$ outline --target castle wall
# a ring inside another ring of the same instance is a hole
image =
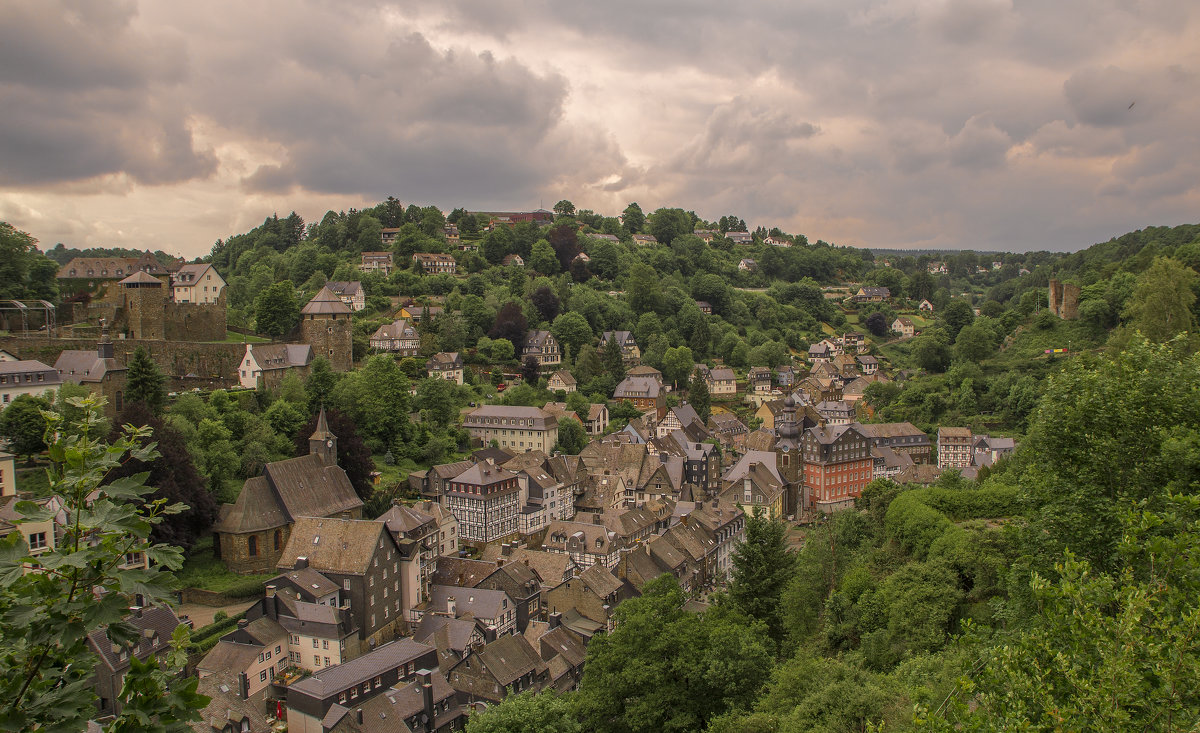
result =
[[[238,385],[238,365],[246,350],[243,343],[205,343],[174,341],[123,339],[113,339],[115,359],[122,364],[127,364],[133,352],[139,345],[145,347],[153,360],[168,377],[168,389],[173,392],[195,388],[226,388]],[[26,359],[36,359],[52,366],[63,350],[95,350],[96,338],[51,338],[44,335],[0,337],[0,348]]]
[[[165,305],[164,316],[164,338],[170,341],[223,341],[227,334],[227,314],[224,291],[215,303],[177,303],[168,301]]]
[[[1052,278],[1049,283],[1048,296],[1049,309],[1054,315],[1067,320],[1074,320],[1078,318],[1078,307],[1081,294],[1081,286],[1074,284],[1064,283]]]

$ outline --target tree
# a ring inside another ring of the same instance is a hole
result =
[[[689,402],[702,421],[707,423],[711,413],[711,398],[706,381],[697,369],[693,374],[688,389],[688,396]]]
[[[733,567],[730,588],[730,599],[734,605],[749,616],[764,623],[771,638],[778,644],[782,641],[784,633],[781,603],[783,592],[790,579],[796,563],[795,553],[787,545],[785,537],[786,529],[779,518],[765,516],[759,506],[746,518],[745,540],[734,547],[732,558]]]
[[[217,517],[217,504],[204,478],[197,469],[182,435],[149,409],[145,402],[129,402],[120,417],[118,424],[148,428],[152,431],[158,456],[156,460],[146,462],[132,457],[109,473],[108,480],[136,476],[144,471],[148,471],[147,483],[154,488],[148,498],[152,501],[161,499],[168,505],[179,505],[185,507],[180,513],[164,516],[163,521],[155,526],[151,535],[154,541],[189,550],[197,539],[207,532]],[[119,441],[122,431],[114,427],[109,437],[111,442]]]
[[[65,519],[62,536],[51,546],[32,556],[23,532],[12,532],[0,541],[0,604],[4,620],[0,628],[0,728],[7,730],[80,731],[94,717],[98,702],[90,679],[99,657],[88,646],[88,635],[105,628],[112,643],[126,649],[139,641],[125,617],[136,593],[139,605],[167,604],[171,599],[172,571],[183,564],[180,549],[152,541],[152,531],[166,517],[183,511],[183,506],[150,499],[145,473],[108,481],[106,476],[128,458],[148,463],[155,459],[149,428],[129,428],[110,445],[96,434],[102,402],[90,396],[73,403],[87,412],[83,421],[68,426],[57,413],[47,412],[52,466],[48,472],[51,493],[59,497],[59,508],[19,501],[15,509],[28,521],[50,521],[59,510]],[[182,677],[188,628],[180,625],[172,639],[172,651],[145,663],[134,656],[118,697],[126,706],[107,729],[115,731],[185,731],[209,699],[196,693],[198,679]],[[141,553],[153,562],[146,568],[123,569],[129,553]],[[27,572],[35,563],[42,572]]]
[[[951,300],[941,311],[938,317],[939,323],[946,333],[950,341],[956,339],[960,330],[974,321],[974,314],[971,305],[964,299],[957,298]]]
[[[519,303],[511,301],[502,306],[497,314],[493,325],[487,336],[493,339],[504,339],[508,341],[515,347],[524,345],[528,326],[527,321]]]
[[[465,733],[582,733],[583,727],[574,715],[571,697],[549,690],[539,693],[529,690],[519,694],[507,696],[499,705],[470,715]]]
[[[274,337],[280,337],[290,332],[299,321],[300,307],[295,298],[295,288],[290,280],[284,280],[271,285],[261,292],[255,302],[256,331]]]
[[[422,380],[417,386],[413,407],[421,412],[423,418],[439,429],[445,430],[453,424],[458,412],[455,396],[455,383],[439,377],[432,377]]]
[[[328,400],[338,381],[338,375],[332,369],[329,361],[323,354],[314,357],[307,377],[305,381],[305,390],[308,396],[309,411],[314,412]]]
[[[569,417],[558,420],[558,440],[555,450],[570,455],[578,455],[587,444],[588,440],[586,432],[579,420]]]
[[[945,332],[938,328],[931,328],[912,340],[911,352],[919,367],[930,372],[944,372],[951,362],[951,353],[947,336]]]
[[[571,354],[579,354],[582,347],[593,339],[593,332],[586,318],[577,312],[571,311],[557,316],[553,321],[550,330],[555,339]]]
[[[876,311],[867,316],[864,323],[868,331],[877,337],[886,337],[890,330],[890,325],[882,313]]]
[[[536,387],[539,378],[540,364],[535,356],[529,355],[524,360],[522,366],[522,377],[524,382],[529,385]]]
[[[356,424],[352,418],[339,410],[330,408],[326,410],[326,421],[330,432],[337,438],[337,465],[345,471],[350,482],[360,499],[367,500],[373,492],[371,473],[376,469],[371,452],[360,436]],[[316,430],[319,415],[315,415],[294,434],[293,442],[297,455],[306,455],[309,450],[309,439]]]
[[[622,348],[617,339],[614,331],[605,344],[601,354],[605,370],[612,379],[617,382],[624,379],[626,372]]]
[[[593,637],[588,647],[588,658],[576,700],[577,718],[590,729],[650,733],[704,730],[710,720],[754,697],[765,680],[771,665],[771,651],[760,627],[730,609],[718,605],[697,616],[683,609],[685,597],[673,575],[665,574],[645,585],[642,596],[624,601],[615,608],[616,630]]]
[[[643,229],[645,225],[645,216],[642,210],[638,204],[635,202],[629,204],[624,210],[622,216],[622,226],[625,231],[630,234],[640,233]]]
[[[576,211],[574,205],[571,201],[564,199],[555,204],[553,208],[555,213],[561,216],[574,216]]]
[[[560,312],[561,306],[560,300],[551,287],[547,285],[543,285],[534,290],[530,297],[531,301],[544,322],[553,322]]]
[[[649,232],[662,244],[670,245],[676,237],[692,233],[693,229],[692,219],[688,213],[681,209],[675,208],[659,208],[647,218]]]
[[[146,405],[154,415],[160,414],[166,398],[165,377],[143,346],[139,345],[135,348],[127,368],[125,398],[127,402],[140,402]]]
[[[954,353],[957,359],[970,362],[978,362],[990,355],[994,351],[993,335],[989,329],[979,323],[974,323],[963,328],[959,333],[955,342]]]
[[[662,306],[661,284],[658,276],[654,269],[646,265],[638,263],[632,267],[626,280],[625,289],[628,294],[630,306],[635,313],[640,314],[660,310]]]
[[[8,448],[17,455],[24,456],[31,461],[34,455],[46,449],[45,436],[46,422],[41,411],[50,409],[51,405],[45,398],[22,394],[13,399],[0,415],[0,435],[9,441]]]
[[[1138,278],[1136,287],[1126,303],[1124,315],[1131,327],[1155,342],[1165,342],[1180,333],[1197,334],[1197,322],[1192,307],[1196,300],[1195,286],[1199,278],[1196,272],[1177,260],[1166,257],[1157,257],[1149,268]]]
[[[560,263],[553,249],[548,241],[542,239],[534,243],[527,264],[528,268],[544,275],[554,275],[560,271]]]
[[[663,375],[678,388],[680,382],[687,380],[695,366],[695,360],[690,348],[685,346],[668,348],[664,354],[662,368]]]
[[[388,354],[378,354],[369,358],[362,368],[343,377],[334,390],[332,402],[349,416],[357,428],[369,439],[374,441],[381,453],[385,446],[391,446],[409,424],[407,416],[410,402],[410,382],[400,369],[393,357]]]
[[[1099,573],[1114,571],[1122,538],[1121,511],[1136,502],[1146,502],[1148,511],[1160,511],[1167,490],[1194,492],[1200,453],[1200,402],[1193,397],[1200,392],[1200,356],[1181,357],[1168,345],[1156,345],[1136,337],[1123,352],[1100,360],[1081,355],[1051,380],[1031,421],[1025,447],[1028,466],[1020,483],[1030,506],[1030,530],[1026,541],[1044,557],[1043,570],[1067,549]]]

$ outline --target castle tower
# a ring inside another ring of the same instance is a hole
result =
[[[350,371],[352,367],[352,339],[351,308],[327,287],[323,287],[301,310],[301,332],[303,342],[312,346],[314,358],[321,355],[328,359],[334,371],[343,372]]]
[[[330,467],[335,466],[337,461],[337,437],[328,429],[325,410],[322,406],[314,433],[309,437],[309,446],[310,454],[319,456],[324,465]]]
[[[162,281],[142,270],[140,270],[120,281],[118,285],[121,291],[121,304],[125,311],[126,322],[129,334],[134,339],[145,339],[160,340],[164,338],[164,317],[167,291]]]

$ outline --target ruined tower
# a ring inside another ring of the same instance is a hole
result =
[[[343,372],[350,371],[352,367],[352,337],[351,308],[326,287],[322,288],[301,310],[301,332],[303,342],[313,347],[313,357],[322,356],[328,359],[334,371]]]

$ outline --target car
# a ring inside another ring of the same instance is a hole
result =
[[[505,383],[501,382],[496,387],[496,391],[498,392],[502,392],[506,389],[507,385]]]

